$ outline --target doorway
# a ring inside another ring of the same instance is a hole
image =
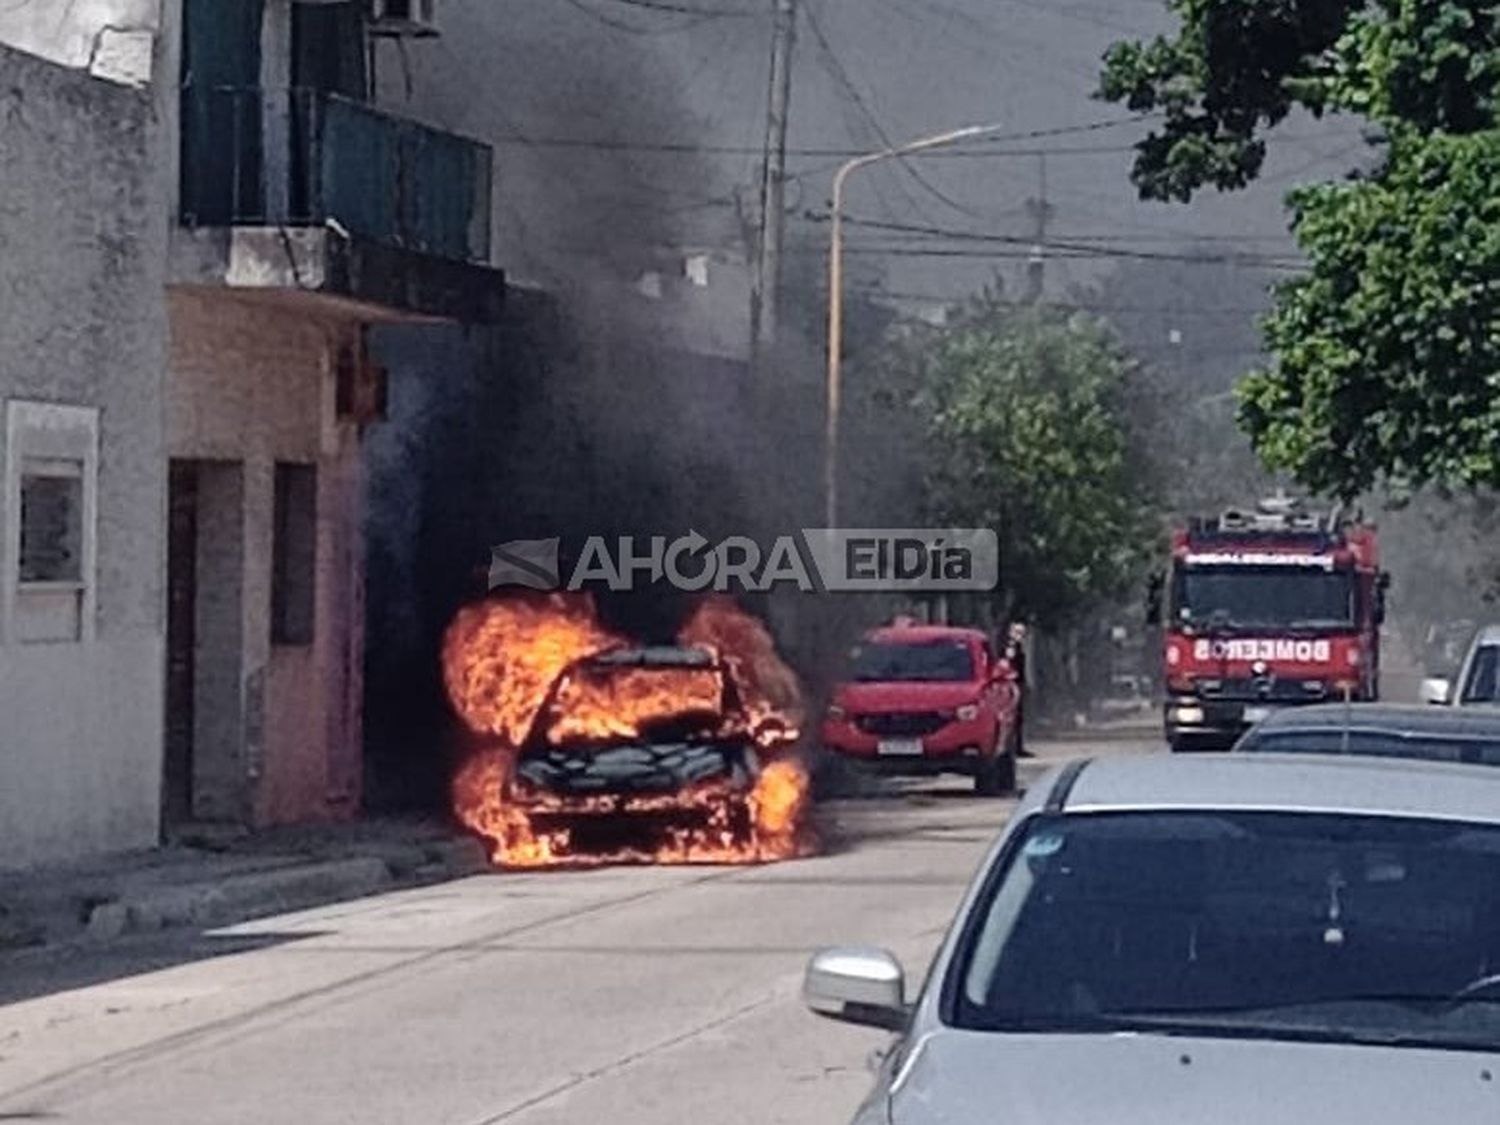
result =
[[[244,475],[241,463],[174,459],[169,464],[166,683],[166,712],[162,786],[162,835],[169,840],[195,824],[244,824],[249,808],[244,752],[244,724],[242,591],[244,568]]]

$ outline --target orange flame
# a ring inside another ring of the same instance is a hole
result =
[[[754,786],[741,789],[720,778],[668,794],[563,796],[529,792],[521,802],[510,791],[518,750],[558,677],[579,660],[625,642],[600,624],[588,595],[554,593],[493,599],[464,608],[444,637],[444,680],[456,711],[469,729],[494,741],[465,762],[453,780],[454,805],[461,822],[488,842],[493,863],[506,867],[576,866],[621,863],[757,863],[809,855],[816,845],[809,827],[809,779],[801,764],[785,756],[754,764]],[[724,597],[702,602],[679,633],[681,644],[712,649],[724,668],[578,668],[558,688],[545,736],[552,745],[639,736],[645,727],[666,720],[701,717],[727,725],[724,733],[754,736],[764,757],[795,741],[802,716],[797,678],[778,656],[768,630]],[[604,849],[582,847],[581,838],[599,825],[641,816],[662,818],[647,848],[629,837]],[[744,715],[723,714],[724,670],[730,675]],[[750,723],[750,730],[728,730],[731,720]]]
[[[715,719],[721,714],[724,684],[715,668],[686,668],[652,669],[631,667],[611,670],[610,675],[582,674],[571,676],[561,686],[550,714],[556,715],[546,731],[547,740],[555,745],[574,740],[590,741],[612,736],[627,737],[641,734],[646,724],[697,715]]]
[[[489,842],[491,862],[503,868],[584,867],[630,863],[731,865],[764,863],[813,855],[817,844],[807,825],[810,785],[802,765],[791,759],[781,759],[764,768],[750,793],[736,793],[717,783],[675,794],[624,799],[599,796],[563,802],[550,798],[523,806],[504,798],[515,757],[505,750],[491,749],[472,756],[459,771],[454,787],[456,808],[464,825]],[[574,838],[584,817],[613,813],[628,816],[662,811],[698,811],[702,821],[690,827],[668,827],[649,850],[629,844],[605,851],[577,851]]]
[[[546,594],[523,594],[480,602],[461,609],[449,627],[443,646],[444,681],[451,702],[471,731],[498,736],[511,746],[520,746],[555,679],[573,662],[622,641],[598,624],[592,599],[587,594],[554,592]]]
[[[682,643],[712,649],[729,668],[754,729],[760,731],[762,744],[767,749],[796,742],[804,719],[800,686],[794,673],[781,659],[768,629],[762,622],[744,612],[726,595],[714,595],[700,601],[678,634]]]

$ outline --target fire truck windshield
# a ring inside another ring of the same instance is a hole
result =
[[[1174,586],[1174,618],[1179,625],[1200,628],[1219,626],[1230,628],[1323,628],[1352,627],[1354,622],[1354,587],[1351,572],[1282,566],[1186,566],[1177,570]]]

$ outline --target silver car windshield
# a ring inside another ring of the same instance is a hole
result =
[[[1015,846],[1008,864],[975,908],[947,983],[945,1017],[960,1027],[993,1031],[1076,1032],[1111,1031],[1414,1044],[1487,1050],[1500,1049],[1500,828],[1399,818],[1290,813],[1184,811],[1078,815],[1036,818]]]
[[[1462,701],[1466,703],[1487,703],[1500,702],[1500,646],[1483,646],[1476,652],[1467,680],[1463,688]]]

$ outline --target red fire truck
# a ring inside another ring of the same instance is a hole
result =
[[[1308,512],[1301,501],[1282,495],[1260,502],[1254,510],[1230,510],[1213,519],[1198,519],[1173,533],[1169,571],[1153,581],[1151,615],[1163,628],[1166,739],[1174,751],[1227,748],[1244,729],[1276,708],[1333,700],[1373,700],[1379,696],[1379,635],[1389,578],[1378,566],[1375,528],[1335,511],[1323,516]]]

